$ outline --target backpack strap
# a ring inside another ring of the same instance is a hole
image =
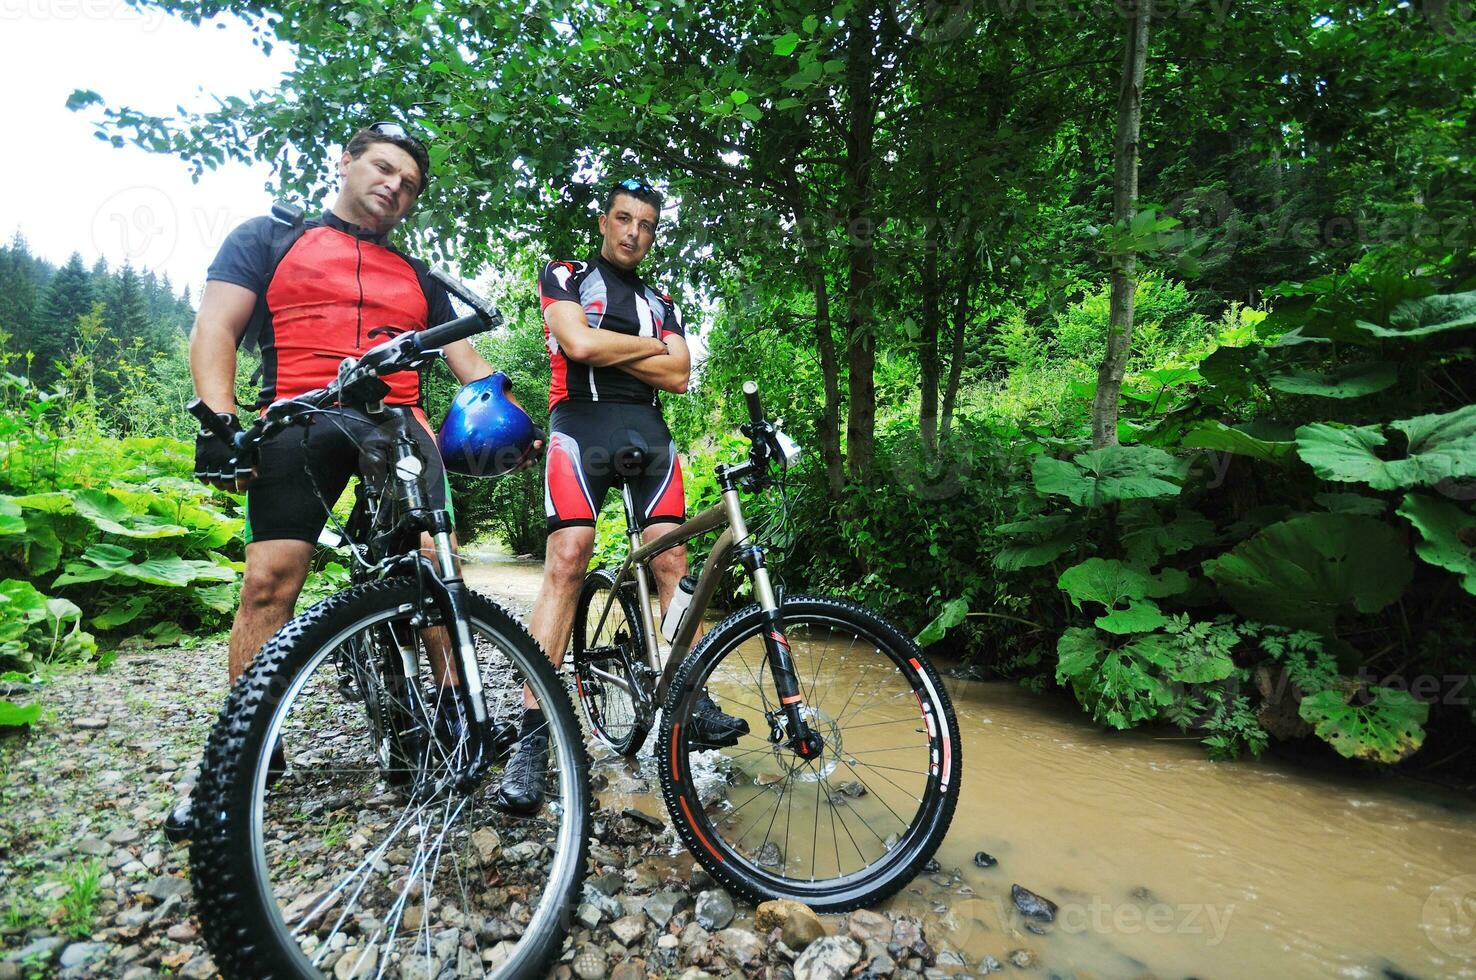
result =
[[[302,207],[283,201],[275,201],[272,206],[270,216],[272,220],[270,255],[267,270],[267,282],[271,280],[283,258],[305,231],[305,213]],[[266,297],[261,295],[237,347],[251,351],[258,349],[267,314]],[[259,380],[259,375],[253,379],[253,384]]]

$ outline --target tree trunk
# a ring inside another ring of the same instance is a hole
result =
[[[875,378],[876,340],[871,307],[874,278],[874,224],[871,177],[874,133],[874,92],[872,3],[858,2],[851,12],[846,67],[849,108],[845,178],[847,205],[848,292],[847,327],[849,392],[846,457],[851,480],[862,484],[870,479],[873,457],[875,418]]]
[[[819,438],[826,471],[828,492],[832,501],[839,500],[844,484],[843,460],[840,446],[839,427],[840,396],[838,379],[839,371],[829,308],[827,285],[823,262],[812,254],[808,262],[815,305],[815,334],[822,370],[824,403],[818,427]]]
[[[969,279],[961,274],[959,278],[954,314],[954,330],[950,358],[949,374],[943,397],[941,439],[946,441],[950,432],[957,394],[959,389],[964,358],[965,341],[969,310]]]
[[[921,311],[920,392],[919,427],[923,443],[929,453],[935,453],[938,447],[939,341],[941,313],[938,256],[940,244],[936,237],[940,232],[937,210],[936,164],[930,153],[924,183],[924,195],[929,213],[925,228],[924,252],[921,273],[922,307]]]
[[[1150,8],[1149,0],[1137,0],[1127,32],[1115,137],[1114,222],[1125,230],[1135,215],[1137,204],[1142,83],[1149,40]],[[1093,445],[1097,448],[1116,444],[1121,386],[1130,350],[1134,321],[1134,298],[1136,279],[1136,253],[1132,249],[1114,256],[1110,279],[1110,317],[1105,355],[1099,369],[1091,423]]]

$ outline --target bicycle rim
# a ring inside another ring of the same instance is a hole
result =
[[[635,674],[635,665],[642,663],[644,651],[640,621],[632,616],[634,604],[624,595],[617,598],[600,621],[611,595],[612,578],[603,570],[589,575],[583,588],[574,626],[573,640],[576,692],[592,733],[615,751],[623,755],[637,752],[650,729],[650,720],[645,717],[630,690],[640,683]]]
[[[806,721],[825,738],[825,749],[812,761],[771,740],[772,720],[783,716],[764,647],[765,620],[754,606],[714,629],[708,650],[699,650],[675,684],[660,746],[663,787],[673,818],[695,856],[718,877],[754,897],[789,897],[832,912],[872,902],[905,886],[941,842],[956,800],[957,742],[951,704],[914,646],[881,619],[847,603],[796,597],[785,603],[785,631],[801,689]],[[750,732],[722,751],[694,750],[681,735],[704,688],[725,713],[747,720]]]
[[[271,957],[284,968],[267,972],[254,960],[255,975],[435,976],[448,968],[457,975],[536,976],[557,948],[563,916],[582,879],[588,802],[584,794],[585,762],[567,699],[551,669],[521,669],[538,648],[476,612],[486,601],[474,601],[472,620],[490,718],[517,717],[524,679],[532,686],[550,720],[549,798],[539,815],[522,819],[505,816],[491,805],[499,781],[495,772],[468,793],[452,778],[470,751],[465,735],[438,735],[432,722],[442,688],[433,681],[420,633],[405,624],[415,604],[375,600],[410,598],[413,587],[369,587],[306,641],[281,651],[260,712],[251,718],[238,761],[214,774],[213,786],[250,782],[216,817],[218,839],[203,842],[202,888],[210,887],[215,860],[231,862],[244,881],[242,908],[213,932],[240,935],[243,926],[270,932]],[[391,690],[366,690],[363,700],[346,701],[336,683],[335,652],[381,650],[391,631],[418,644],[411,666],[419,666],[411,694],[388,714],[366,707]],[[267,757],[280,738],[288,763],[287,775],[268,789]],[[386,772],[386,741],[404,750],[398,781]],[[395,718],[390,732],[370,732],[387,717]],[[221,857],[221,845],[238,850],[239,858]]]

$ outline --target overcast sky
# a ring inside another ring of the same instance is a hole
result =
[[[264,189],[271,170],[264,165],[229,164],[193,182],[184,161],[129,146],[117,150],[94,136],[91,122],[99,108],[69,112],[64,105],[74,88],[97,90],[111,106],[127,105],[166,115],[177,105],[213,108],[212,95],[245,97],[252,88],[273,88],[291,63],[290,52],[280,46],[269,59],[251,44],[250,29],[232,18],[198,28],[154,10],[139,13],[118,0],[0,0],[0,90],[5,93],[3,152],[0,156],[5,192],[0,201],[0,232],[6,243],[17,228],[26,236],[33,253],[59,265],[77,250],[89,266],[101,255],[114,267],[125,261],[169,275],[177,290],[188,283],[197,297],[205,270],[226,233],[238,222],[267,211],[273,197]]]

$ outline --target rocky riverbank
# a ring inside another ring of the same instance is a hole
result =
[[[225,694],[225,650],[221,643],[201,647],[124,653],[105,674],[86,669],[59,673],[44,686],[45,718],[29,735],[6,737],[0,787],[0,882],[5,896],[0,923],[0,980],[25,977],[208,978],[217,975],[194,918],[186,850],[164,841],[159,821],[178,795],[191,787],[200,750]],[[606,757],[595,764],[594,779],[604,803],[596,815],[593,861],[574,927],[554,976],[561,978],[636,980],[643,977],[793,977],[808,980],[852,975],[906,980],[970,972],[960,953],[949,947],[940,927],[907,915],[864,912],[820,918],[801,905],[751,906],[733,900],[680,850],[650,792],[649,780],[620,759]],[[986,972],[999,962],[980,958],[972,972]],[[1021,949],[1017,965],[1029,966],[1034,955]],[[949,876],[939,871],[937,892]]]

